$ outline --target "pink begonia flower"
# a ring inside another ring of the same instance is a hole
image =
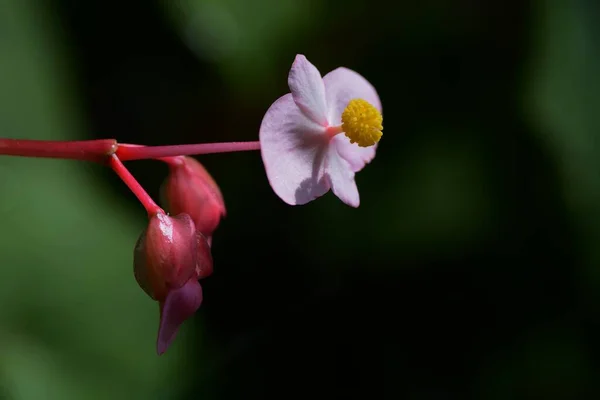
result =
[[[374,158],[378,141],[382,134],[381,102],[374,87],[358,73],[343,67],[337,68],[321,78],[320,71],[302,55],[297,55],[288,76],[288,84],[291,92],[278,99],[268,110],[262,121],[259,135],[262,157],[268,179],[274,191],[282,200],[291,205],[305,204],[325,194],[330,190],[347,205],[359,207],[359,195],[354,178],[356,173]]]

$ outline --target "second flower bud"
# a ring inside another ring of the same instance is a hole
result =
[[[201,232],[210,242],[211,238],[221,219],[226,213],[223,197],[219,188],[213,178],[199,162],[193,158],[181,156],[168,161],[170,170],[169,175],[163,185],[161,192],[166,207],[170,213],[175,214],[185,213],[190,215],[195,225],[197,231]]]

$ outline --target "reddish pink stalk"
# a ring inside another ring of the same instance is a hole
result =
[[[160,157],[154,158],[155,160],[162,161],[169,165],[178,165],[183,162],[182,159],[185,156],[173,156],[169,157]],[[141,147],[146,147],[148,146],[133,144],[119,144],[119,147],[125,147],[129,148],[138,147],[143,148]]]
[[[8,155],[30,157],[38,157],[68,159],[82,160],[99,162],[103,162],[112,154],[117,150],[117,142],[113,139],[109,139],[82,141],[50,141],[36,140],[4,139],[0,139],[0,155]]]
[[[145,146],[130,144],[118,144],[116,140],[112,139],[81,141],[51,141],[16,139],[0,139],[0,155],[7,155],[27,157],[38,157],[79,160],[107,163],[117,174],[137,197],[150,216],[163,211],[152,199],[126,168],[121,161],[148,159],[157,159],[172,165],[176,165],[182,161],[181,156],[192,155],[256,150],[260,149],[260,142],[239,142],[158,146]]]
[[[123,164],[117,155],[113,154],[109,160],[109,165],[130,189],[142,204],[150,217],[158,213],[165,213],[152,199],[149,195]]]
[[[207,154],[246,151],[256,150],[260,150],[260,142],[256,141],[254,142],[235,142],[217,143],[195,144],[174,145],[164,146],[143,146],[123,144],[119,144],[118,148],[116,152],[120,159],[124,161],[146,159],[153,159],[178,156]]]
[[[7,155],[29,157],[38,157],[68,159],[82,160],[100,162],[106,162],[112,154],[117,154],[121,161],[148,159],[161,159],[168,162],[168,158],[179,156],[259,150],[260,142],[235,142],[157,146],[145,146],[129,144],[119,144],[113,139],[81,141],[50,141],[15,139],[0,139],[0,155]]]

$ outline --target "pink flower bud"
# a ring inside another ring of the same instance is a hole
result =
[[[162,194],[168,209],[172,214],[186,213],[190,215],[194,222],[197,230],[210,240],[221,219],[226,213],[223,197],[219,188],[212,177],[198,161],[191,157],[181,156],[169,162],[170,173],[162,188]]]
[[[138,240],[134,253],[134,274],[139,285],[154,300],[161,301],[165,299],[169,289],[182,287],[190,278],[195,277],[198,257],[197,252],[199,242],[192,219],[186,214],[181,214],[175,217],[171,217],[159,212],[151,218],[147,227]]]
[[[202,290],[198,280],[211,274],[213,268],[210,247],[205,237],[196,230],[194,223],[189,215],[182,214],[172,217],[159,213],[152,216],[146,229],[139,238],[134,251],[134,275],[141,288],[153,299],[158,301],[160,306],[160,322],[157,343],[157,351],[159,355],[165,352],[174,339],[179,328],[184,321],[193,315],[202,303]]]

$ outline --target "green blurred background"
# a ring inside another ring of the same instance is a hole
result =
[[[287,91],[287,73],[296,53],[303,53],[324,73],[342,65],[358,71],[377,87],[384,106],[384,135],[375,160],[356,176],[363,205],[352,210],[330,194],[304,207],[288,207],[270,190],[258,152],[200,157],[222,189],[229,212],[214,238],[215,274],[203,282],[205,301],[197,315],[185,324],[172,348],[161,358],[154,353],[159,309],[136,284],[132,271],[132,248],[146,221],[143,209],[109,169],[81,162],[1,157],[0,168],[0,399],[115,399],[366,398],[421,399],[580,399],[600,396],[600,3],[593,0],[488,1],[240,0],[129,1],[5,0],[0,4],[0,137],[37,139],[116,138],[120,141],[147,144],[256,140],[262,116],[272,102]],[[167,169],[157,162],[131,162],[131,171],[155,198]]]

